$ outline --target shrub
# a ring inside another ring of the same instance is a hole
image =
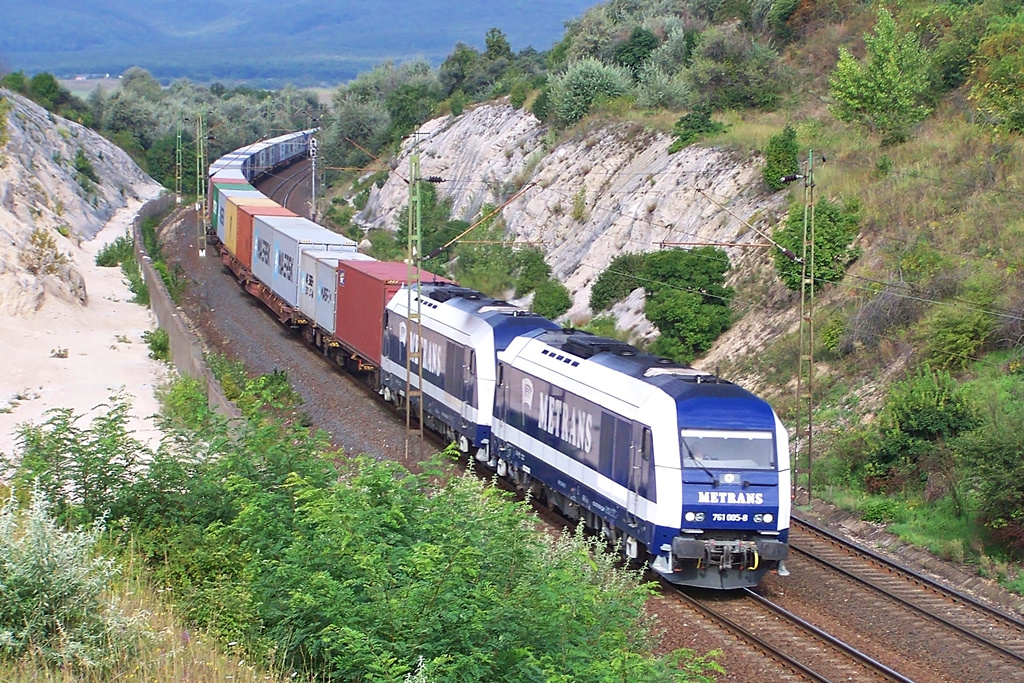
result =
[[[99,183],[99,179],[92,164],[91,160],[87,157],[82,149],[78,149],[76,153],[73,164],[76,171],[79,177],[80,184],[84,178],[94,183]]]
[[[716,338],[730,326],[732,315],[731,310],[725,305],[704,303],[701,296],[687,291],[679,291],[665,288],[648,297],[644,310],[645,316],[658,328],[660,335],[652,347],[652,352],[687,364],[712,346]]]
[[[813,287],[816,292],[829,283],[841,280],[847,268],[860,254],[860,250],[850,246],[859,232],[859,203],[848,202],[841,206],[827,199],[821,199],[816,204],[814,211],[814,250]],[[805,213],[803,205],[793,201],[785,224],[775,231],[773,238],[782,247],[788,250],[788,254],[778,248],[773,250],[776,271],[783,282],[790,290],[800,291],[803,281],[803,265],[802,261],[805,223]]]
[[[673,110],[684,109],[690,98],[690,92],[688,84],[683,76],[670,74],[657,64],[646,64],[641,71],[637,88],[637,104],[642,107],[652,109],[661,108]]]
[[[1024,410],[1019,402],[1001,401],[994,405],[990,413],[979,427],[964,434],[953,442],[953,448],[962,472],[976,493],[979,518],[996,541],[1019,557],[1024,556],[1024,462],[1020,455],[1024,450]]]
[[[1010,130],[1024,131],[1024,65],[1024,49],[1021,44],[1024,39],[1024,18],[1019,15],[1015,19],[1002,22],[1002,26],[985,37],[978,46],[974,62],[970,95],[980,108]]]
[[[162,328],[144,331],[142,334],[142,339],[148,346],[150,350],[149,356],[154,359],[167,362],[171,360],[169,342],[169,336],[166,330]]]
[[[551,112],[551,92],[549,86],[544,86],[534,100],[531,106],[531,111],[538,120],[545,121],[549,116]]]
[[[134,242],[131,236],[126,232],[125,234],[116,238],[102,247],[97,253],[95,261],[97,266],[106,267],[112,267],[120,265],[129,260],[134,260]]]
[[[103,597],[117,571],[113,559],[95,555],[95,547],[102,532],[101,528],[67,531],[61,528],[50,515],[46,498],[37,489],[32,491],[27,511],[19,511],[13,495],[0,505],[0,658],[41,661],[55,668],[76,671],[107,669],[132,650],[142,632],[141,620],[125,617]]]
[[[630,70],[633,74],[638,76],[643,66],[649,59],[652,53],[658,46],[658,40],[654,33],[647,29],[639,26],[634,28],[628,39],[618,44],[613,51],[612,59],[615,63]]]
[[[573,196],[572,201],[572,205],[571,216],[574,221],[579,222],[585,222],[587,218],[586,203],[586,188],[581,186]]]
[[[769,138],[764,151],[766,162],[763,174],[766,184],[772,189],[777,191],[783,189],[786,183],[781,179],[785,176],[797,174],[799,170],[799,149],[797,144],[796,131],[791,125],[787,125],[781,132]]]
[[[595,313],[605,310],[614,304],[628,297],[631,292],[642,285],[638,277],[642,272],[646,258],[646,254],[638,253],[625,253],[614,257],[607,268],[599,275],[591,289],[590,307]]]
[[[563,125],[571,125],[588,115],[596,104],[615,99],[632,91],[632,77],[628,70],[622,67],[606,65],[593,58],[585,58],[569,65],[567,72],[551,79],[550,92],[550,109],[557,121]]]
[[[996,328],[996,320],[988,311],[962,308],[941,307],[925,321],[925,330],[926,340],[924,352],[925,357],[934,367],[944,369],[961,369],[967,366],[976,356]]]
[[[692,91],[700,103],[722,109],[741,109],[750,108],[771,109],[777,104],[784,85],[783,73],[778,65],[778,54],[771,48],[755,42],[751,36],[743,32],[737,22],[723,27],[712,27],[702,34],[694,51],[691,66],[687,71]]]
[[[668,148],[668,153],[672,154],[686,147],[701,137],[714,135],[726,131],[726,126],[720,122],[712,120],[710,107],[706,105],[697,106],[693,111],[679,118],[673,128],[673,134],[674,140]]]
[[[19,259],[24,267],[36,276],[48,275],[56,275],[68,261],[67,255],[58,251],[55,238],[45,230],[38,228],[30,234],[30,241],[28,249],[19,253]]]
[[[869,500],[862,503],[859,507],[861,514],[861,518],[866,521],[881,524],[891,523],[900,519],[902,511],[900,504],[896,501],[891,499],[882,499],[878,500]]]
[[[947,372],[934,370],[927,364],[903,380],[891,385],[877,420],[877,430],[869,447],[868,478],[883,481],[893,476],[911,474],[916,470],[920,458],[935,449],[935,442],[948,439],[973,428],[977,423],[976,409],[962,388]]]
[[[690,250],[672,249],[648,254],[645,260],[642,277],[647,295],[644,312],[646,317],[657,327],[660,333],[652,348],[655,353],[686,363],[710,348],[716,338],[730,326],[733,317],[729,306],[734,291],[725,285],[725,275],[730,265],[725,251],[712,247],[702,247]]]
[[[554,320],[564,314],[572,305],[571,297],[567,288],[560,282],[554,279],[548,279],[537,286],[532,305],[532,310],[543,317]]]
[[[518,272],[515,284],[515,297],[523,297],[535,290],[541,284],[548,280],[551,274],[551,269],[545,260],[544,250],[534,247],[529,247],[515,252],[513,262]]]

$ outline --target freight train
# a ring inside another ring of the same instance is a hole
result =
[[[642,352],[626,343],[566,328],[531,312],[402,263],[379,261],[359,252],[355,242],[295,215],[259,193],[252,184],[260,177],[307,155],[312,131],[302,131],[258,143],[222,157],[210,167],[211,224],[222,260],[242,285],[336,364],[364,378],[389,404],[422,406],[425,426],[458,444],[460,450],[533,496],[599,532],[627,557],[644,562],[671,583],[719,589],[755,586],[769,570],[787,575],[790,475],[787,431],[768,403],[736,385],[708,373]]]

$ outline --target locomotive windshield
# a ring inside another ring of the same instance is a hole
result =
[[[774,470],[776,466],[776,461],[773,436],[771,432],[744,432],[695,430],[683,429],[680,433],[680,449],[684,468],[716,468]]]

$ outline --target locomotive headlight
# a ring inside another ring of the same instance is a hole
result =
[[[767,513],[763,515],[763,521],[766,523],[771,523],[774,519],[773,515],[769,513]]]
[[[763,515],[759,514],[755,514],[752,520],[756,523],[761,523],[763,520]]]
[[[699,522],[703,522],[705,519],[705,513],[701,512],[697,512],[695,516],[695,521]]]
[[[684,518],[687,522],[692,522],[696,520],[696,516],[694,512],[689,512],[689,511],[685,513]]]

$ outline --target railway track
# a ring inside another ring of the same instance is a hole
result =
[[[850,543],[830,532],[804,520],[793,519],[790,536],[791,558],[800,561],[804,570],[835,586],[837,599],[848,595],[857,598],[860,611],[874,614],[876,623],[883,625],[886,633],[916,634],[922,657],[935,662],[949,662],[942,667],[951,672],[953,681],[1001,681],[1024,680],[1024,622],[917,573],[865,548]],[[960,671],[954,668],[952,660],[961,663]]]
[[[302,159],[260,180],[257,187],[263,194],[300,216],[310,218],[310,182],[312,175],[311,165],[308,159]]]
[[[667,589],[673,598],[686,604],[689,608],[742,641],[745,645],[763,653],[779,666],[772,673],[772,681],[808,681],[816,683],[827,683],[832,681],[893,682],[910,683],[912,679],[906,678],[850,644],[842,641],[769,600],[748,589],[728,594],[687,593],[673,587]]]

